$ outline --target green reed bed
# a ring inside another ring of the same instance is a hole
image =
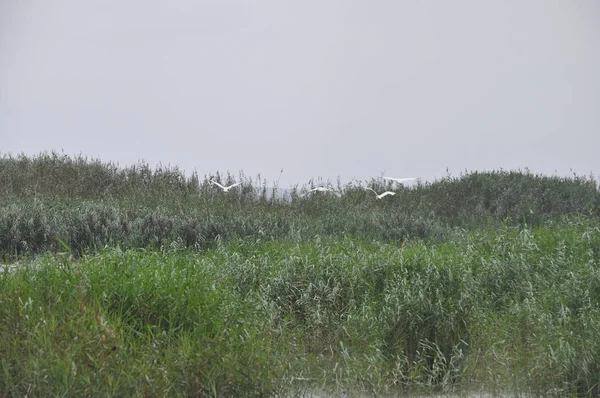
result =
[[[274,207],[256,205],[229,207],[216,205],[194,207],[182,210],[161,206],[136,205],[106,200],[47,200],[39,199],[15,201],[4,205],[0,212],[0,254],[8,256],[56,251],[60,248],[59,241],[67,242],[75,255],[98,250],[108,246],[119,246],[123,248],[153,248],[168,247],[202,249],[214,246],[218,240],[245,239],[279,240],[284,239],[302,241],[312,240],[316,236],[328,237],[351,236],[363,239],[398,242],[410,237],[439,241],[447,239],[455,233],[455,228],[436,220],[412,215],[402,208],[381,209],[376,202],[367,203],[361,211],[351,206],[345,208],[327,198],[321,198],[321,208],[307,210],[293,205]]]
[[[30,157],[21,155],[14,157],[3,153],[0,157],[0,202],[3,206],[14,201],[40,199],[78,201],[108,201],[122,205],[140,205],[152,208],[160,206],[182,212],[190,208],[211,208],[233,210],[240,207],[255,206],[267,212],[283,207],[290,207],[310,215],[318,215],[328,211],[338,211],[350,207],[356,212],[375,207],[380,210],[389,210],[400,206],[411,214],[427,218],[434,218],[453,225],[470,226],[493,219],[503,221],[511,217],[515,222],[539,223],[558,216],[571,214],[600,215],[600,196],[595,178],[582,176],[563,177],[536,175],[526,171],[467,172],[456,177],[449,175],[435,182],[418,184],[415,188],[407,189],[392,182],[376,178],[366,181],[354,181],[345,185],[338,181],[311,180],[302,186],[296,185],[285,192],[274,195],[281,186],[276,182],[268,182],[259,175],[253,178],[241,172],[237,175],[208,174],[202,178],[195,172],[188,176],[176,167],[158,165],[154,169],[144,162],[123,167],[113,163],[82,157],[73,157],[52,152]],[[305,197],[306,190],[318,185],[327,185],[344,193],[340,201],[330,194],[315,193]],[[376,202],[372,192],[363,190],[367,184],[377,190],[394,190],[397,196]],[[239,182],[243,183],[225,195],[209,181],[213,179],[228,184]]]
[[[4,264],[0,268],[0,394],[10,396],[86,395],[215,396],[301,395],[303,391],[369,393],[462,393],[478,391],[560,396],[598,396],[600,305],[600,194],[594,177],[551,178],[524,172],[474,172],[406,189],[376,178],[361,184],[397,193],[380,201],[362,187],[317,180],[291,189],[283,196],[259,176],[231,175],[186,176],[176,168],[139,164],[124,168],[97,160],[44,153],[36,157],[0,156],[0,255]],[[307,189],[321,184],[337,187],[343,197],[319,193],[303,196]],[[209,182],[213,178],[223,183],[243,182],[225,195]]]
[[[465,233],[451,242],[429,243],[409,240],[403,244],[340,238],[315,237],[311,241],[240,239],[219,242],[208,250],[122,250],[109,248],[74,259],[65,252],[22,259],[17,270],[0,274],[0,391],[13,396],[79,395],[232,396],[299,394],[304,391],[388,393],[465,392],[480,391],[562,396],[594,396],[598,393],[600,343],[600,231],[596,223],[581,219],[530,229],[505,226],[493,231]]]
[[[552,222],[562,223],[563,218],[581,217],[598,220],[600,197],[594,183],[565,181],[557,184],[538,200],[534,189],[522,188],[521,199],[510,205],[504,203],[501,212],[491,204],[483,205],[469,202],[469,185],[473,176],[468,176],[451,184],[445,195],[440,190],[448,184],[444,181],[412,189],[396,189],[397,195],[386,200],[376,200],[364,189],[348,188],[342,199],[328,194],[297,198],[293,200],[256,198],[234,191],[224,194],[211,187],[192,198],[171,196],[169,200],[153,202],[155,195],[139,201],[135,195],[130,198],[100,198],[58,197],[38,195],[19,197],[7,195],[0,204],[0,255],[7,257],[57,251],[61,240],[67,243],[76,255],[93,252],[107,247],[136,248],[159,248],[164,247],[202,249],[213,247],[218,240],[246,239],[311,241],[316,235],[325,238],[351,237],[362,240],[398,243],[412,238],[435,243],[453,240],[464,230],[496,228],[502,224],[539,226]],[[502,184],[503,176],[488,175],[488,179]],[[464,196],[452,192],[462,187],[465,191]],[[252,185],[242,189],[253,190]],[[533,179],[531,186],[540,181]]]

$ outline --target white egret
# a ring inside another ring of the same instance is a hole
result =
[[[338,192],[332,189],[324,187],[320,186],[322,187],[317,187],[312,189],[307,192],[307,196],[309,193],[318,192],[330,192],[334,194],[338,197],[342,197],[341,193]]]
[[[381,193],[383,194],[378,194],[377,192],[372,189],[368,187],[366,187],[366,189],[371,191],[375,193],[378,199],[382,199],[384,197],[388,195],[395,195],[395,192],[388,191]]]
[[[398,183],[402,184],[416,180],[418,178],[396,178],[384,176],[383,179],[394,181]]]
[[[226,187],[213,180],[209,181],[222,189],[224,191],[222,192],[227,192],[231,189],[241,184],[241,182],[236,183]]]

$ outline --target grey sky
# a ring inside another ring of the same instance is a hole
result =
[[[0,152],[36,154],[43,150],[62,150],[68,154],[81,154],[127,165],[144,158],[152,167],[160,162],[200,173],[231,171],[275,180],[283,167],[282,185],[306,182],[310,177],[366,179],[386,171],[388,175],[430,179],[467,170],[530,168],[532,172],[567,175],[572,168],[578,174],[600,173],[600,3],[596,0],[514,0],[390,1],[321,0],[285,1],[19,0],[0,0]]]

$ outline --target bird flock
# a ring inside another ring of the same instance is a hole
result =
[[[307,196],[317,192],[327,193],[331,193],[338,197],[338,198],[342,196],[341,192],[333,189],[322,186],[314,188],[310,190],[303,196]],[[240,182],[235,183],[228,186],[224,186],[216,181],[211,179],[210,182],[220,188],[225,193],[229,191],[233,188],[238,186],[242,183]],[[383,179],[393,181],[399,184],[402,184],[414,181],[417,179],[415,178],[396,178],[384,176]],[[387,196],[392,196],[396,193],[391,191],[386,191],[380,194],[379,195],[376,191],[369,187],[366,187],[367,190],[371,191],[375,194],[377,199],[382,199]]]

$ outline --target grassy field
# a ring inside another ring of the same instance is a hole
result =
[[[232,183],[232,176],[184,177],[177,169],[150,169],[143,164],[122,169],[103,162],[44,153],[38,157],[0,157],[0,253],[6,263],[0,277],[0,396],[107,396],[295,396],[310,391],[375,395],[416,394],[515,393],[536,396],[598,396],[600,345],[600,196],[593,177],[556,178],[521,172],[472,173],[406,189],[376,180],[367,182],[379,189],[394,189],[397,195],[382,201],[357,186],[340,187],[342,198],[331,195],[300,196],[307,187],[297,187],[287,199],[269,196],[266,182],[241,176],[242,188],[224,195],[207,182],[212,177]]]

